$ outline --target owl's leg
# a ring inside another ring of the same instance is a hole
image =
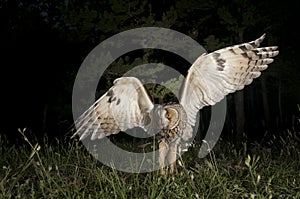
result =
[[[170,174],[174,173],[174,172],[176,168],[176,162],[177,148],[177,144],[173,143],[169,146],[169,150],[167,156],[168,163],[170,164],[169,168],[169,172]]]
[[[164,141],[166,140],[161,140],[159,144],[159,165],[160,171],[162,175],[165,175],[166,173],[164,169],[165,165],[165,160],[168,153],[168,144]]]

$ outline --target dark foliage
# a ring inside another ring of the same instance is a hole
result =
[[[235,110],[236,99],[235,94],[228,97],[227,121],[222,135],[230,140],[242,140],[240,133],[244,133],[249,139],[260,140],[281,132],[287,128],[300,128],[296,118],[300,116],[296,105],[300,103],[300,72],[298,56],[299,52],[299,31],[296,25],[299,13],[299,1],[266,1],[234,0],[230,2],[226,1],[189,1],[181,0],[173,2],[163,0],[154,2],[146,0],[129,2],[119,0],[105,1],[55,1],[37,0],[29,1],[17,0],[15,1],[1,1],[0,6],[0,18],[2,26],[1,35],[2,68],[1,77],[2,122],[0,133],[4,134],[12,140],[16,139],[17,129],[26,127],[39,136],[46,134],[50,137],[64,137],[73,121],[71,107],[72,86],[77,72],[84,58],[94,47],[107,38],[122,31],[145,26],[156,26],[174,29],[188,35],[196,40],[210,51],[223,47],[256,38],[263,33],[267,33],[267,38],[263,45],[278,45],[280,49],[280,54],[263,76],[242,92],[244,110],[243,114],[244,122],[241,129],[236,128],[238,122],[237,115],[242,114]],[[155,62],[161,62],[174,67],[185,74],[189,66],[185,61],[167,52],[153,51],[139,51],[123,56],[114,62],[105,75],[100,81],[99,94],[103,93],[112,83],[113,79],[120,76],[130,68],[141,63],[149,61]],[[203,130],[209,118],[209,109],[204,109],[203,114]]]

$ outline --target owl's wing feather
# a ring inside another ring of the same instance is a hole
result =
[[[73,136],[79,135],[81,140],[91,135],[91,140],[100,139],[107,136],[136,127],[140,127],[145,129],[150,122],[150,113],[154,106],[141,82],[137,78],[131,77],[123,77],[115,80],[113,86],[85,112],[74,122],[77,130]]]
[[[196,121],[196,116],[198,112],[202,107],[215,104],[223,99],[228,94],[244,88],[244,86],[249,84],[256,78],[260,76],[261,72],[267,68],[269,64],[273,62],[272,58],[278,54],[277,46],[265,47],[259,48],[260,43],[264,40],[265,34],[259,38],[250,42],[221,49],[208,54],[201,55],[193,64],[189,70],[183,89],[180,101],[188,115],[188,120],[190,124],[194,126]]]

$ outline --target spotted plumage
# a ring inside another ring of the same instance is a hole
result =
[[[116,79],[113,86],[99,99],[74,122],[77,129],[74,135],[79,135],[81,140],[86,138],[94,140],[136,127],[140,127],[152,135],[158,132],[159,149],[160,147],[159,161],[161,172],[165,174],[164,168],[168,167],[167,172],[173,173],[175,169],[176,156],[178,146],[182,140],[187,141],[192,137],[193,126],[195,126],[197,112],[205,106],[213,105],[221,100],[228,94],[244,88],[244,86],[250,84],[253,80],[261,75],[261,71],[265,70],[269,64],[273,62],[273,57],[277,55],[278,51],[276,46],[266,47],[259,47],[265,36],[265,34],[259,38],[250,42],[224,48],[208,54],[202,54],[193,64],[188,71],[179,100],[179,104],[173,103],[162,105],[154,106],[141,82],[136,77],[124,77]]]

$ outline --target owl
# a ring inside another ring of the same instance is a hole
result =
[[[243,89],[245,85],[249,85],[253,80],[261,75],[261,71],[265,70],[279,52],[277,46],[263,47],[259,47],[265,36],[265,34],[255,40],[250,42],[224,48],[207,54],[205,53],[198,57],[189,69],[187,76],[183,84],[179,99],[179,103],[170,103],[159,105],[154,105],[140,80],[134,77],[122,77],[115,80],[113,86],[75,121],[76,131],[73,136],[78,135],[80,140],[87,139],[95,140],[130,129],[137,127],[144,129],[149,135],[156,135],[159,151],[159,167],[162,174],[172,173],[175,171],[176,159],[181,141],[188,141],[192,136],[194,127],[196,123],[196,117],[199,110],[206,106],[213,105],[221,100],[228,94]]]

